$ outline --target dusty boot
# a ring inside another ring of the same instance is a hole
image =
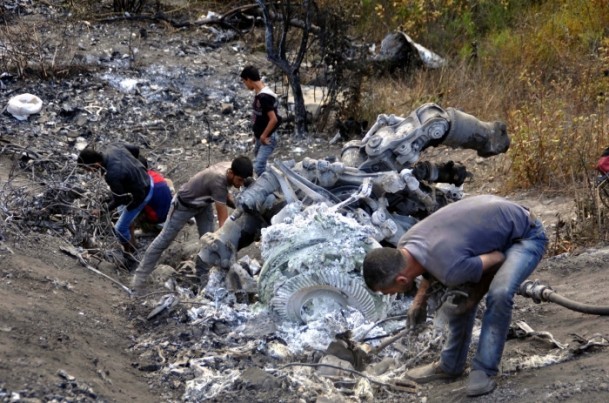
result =
[[[130,272],[134,271],[138,267],[139,263],[138,259],[136,257],[136,248],[134,244],[130,241],[122,244],[123,248],[123,264],[126,269]]]
[[[483,395],[491,392],[496,388],[496,384],[484,371],[480,370],[472,370],[469,376],[468,383],[466,389],[466,394],[471,397]]]
[[[443,371],[440,365],[440,362],[435,362],[430,364],[423,366],[415,368],[406,372],[405,376],[410,379],[420,384],[422,384],[437,380],[452,380],[460,376],[462,374],[454,374],[448,373]]]

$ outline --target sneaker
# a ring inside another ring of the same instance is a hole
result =
[[[134,297],[138,297],[143,295],[146,288],[146,285],[147,279],[137,274],[135,274],[132,279],[131,283],[131,287],[133,294]]]
[[[415,368],[405,373],[406,377],[420,384],[427,383],[436,380],[452,380],[460,376],[462,373],[454,374],[448,373],[443,371],[440,366],[440,362],[439,361],[421,367]]]
[[[496,388],[496,384],[484,371],[480,370],[472,370],[469,376],[468,383],[466,389],[466,394],[471,397],[484,395],[491,392]]]

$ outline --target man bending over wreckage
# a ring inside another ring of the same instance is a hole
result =
[[[547,242],[544,227],[527,208],[499,197],[484,195],[467,198],[445,206],[418,223],[403,235],[396,249],[386,247],[372,250],[366,255],[363,265],[364,278],[369,289],[387,294],[405,292],[411,289],[416,276],[423,277],[408,314],[410,325],[414,324],[426,305],[430,283],[436,281],[447,287],[470,286],[469,296],[458,303],[454,301],[443,308],[446,313],[449,335],[437,362],[408,371],[405,376],[421,384],[439,379],[455,379],[464,372],[478,303],[488,290],[477,352],[473,360],[466,390],[467,396],[478,396],[492,392],[497,384],[490,378],[497,374],[511,319],[514,296],[520,285],[534,270],[543,256]]]
[[[148,247],[143,258],[132,279],[132,288],[137,296],[143,292],[148,277],[154,269],[162,254],[170,245],[189,220],[194,217],[197,224],[199,237],[206,233],[214,230],[214,217],[211,204],[215,204],[219,227],[223,225],[228,216],[228,207],[235,208],[234,203],[229,193],[229,187],[239,188],[244,185],[245,180],[253,175],[253,166],[251,160],[245,156],[240,156],[231,161],[221,162],[211,166],[199,172],[180,188],[173,200],[166,221],[160,233]]]
[[[154,184],[146,169],[135,156],[139,156],[139,148],[133,145],[116,143],[108,145],[102,152],[89,148],[82,149],[76,163],[89,169],[96,170],[103,169],[105,180],[112,192],[112,198],[108,204],[108,210],[111,211],[120,206],[126,206],[122,210],[119,218],[114,227],[115,232],[124,249],[125,265],[129,269],[135,265],[136,261],[134,256],[137,246],[132,233],[132,224],[151,199],[154,191]]]

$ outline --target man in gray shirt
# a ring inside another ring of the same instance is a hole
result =
[[[364,278],[369,289],[387,294],[405,292],[411,289],[416,277],[424,276],[408,314],[412,326],[426,305],[430,281],[437,281],[448,287],[471,285],[470,296],[448,315],[449,335],[439,361],[407,372],[407,376],[420,384],[439,379],[451,379],[460,376],[464,370],[478,303],[486,292],[486,310],[484,314],[477,352],[473,360],[466,390],[468,396],[484,395],[493,391],[497,384],[490,378],[497,374],[512,315],[513,298],[520,285],[534,270],[543,256],[548,241],[543,226],[525,207],[496,196],[485,195],[472,197],[447,205],[415,225],[400,240],[397,249],[389,248],[374,249],[364,258],[363,269]]]
[[[231,162],[221,162],[199,172],[180,188],[175,197],[162,230],[147,249],[143,258],[136,271],[132,280],[132,288],[138,294],[142,292],[148,277],[155,268],[162,254],[170,245],[189,220],[194,217],[197,224],[199,237],[206,233],[214,230],[213,214],[212,205],[215,205],[220,228],[228,217],[228,207],[235,207],[228,191],[230,186],[237,188],[243,186],[245,179],[253,175],[253,164],[247,156],[239,156]]]

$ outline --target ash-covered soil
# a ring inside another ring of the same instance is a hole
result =
[[[250,152],[249,121],[251,94],[242,87],[237,75],[246,63],[255,63],[268,73],[272,72],[259,43],[220,39],[218,32],[204,27],[173,31],[158,23],[134,22],[53,24],[43,18],[53,11],[42,5],[21,17],[23,22],[43,21],[48,34],[68,35],[75,47],[70,48],[84,67],[78,74],[50,80],[18,79],[8,74],[1,75],[0,105],[5,106],[12,95],[29,92],[38,96],[45,102],[41,113],[20,122],[6,112],[0,114],[0,195],[14,210],[3,211],[0,235],[0,401],[197,401],[213,394],[209,401],[312,402],[404,401],[421,402],[465,401],[464,378],[451,383],[436,382],[418,387],[416,391],[400,391],[388,385],[354,386],[346,381],[334,382],[318,375],[314,367],[281,367],[292,362],[315,363],[321,354],[314,349],[295,356],[285,352],[285,343],[275,336],[272,318],[249,323],[224,314],[220,305],[215,315],[195,320],[188,313],[197,303],[184,303],[171,312],[146,319],[160,294],[133,301],[122,288],[82,265],[75,257],[63,252],[72,237],[53,226],[22,229],[14,199],[44,191],[45,187],[63,180],[53,176],[42,182],[45,160],[69,167],[80,144],[123,140],[140,145],[155,167],[165,172],[178,187],[199,170],[215,162]],[[609,351],[603,345],[609,335],[608,317],[579,313],[552,303],[539,303],[517,296],[513,322],[525,321],[535,333],[516,331],[518,337],[508,340],[496,392],[473,401],[532,402],[605,402],[609,393]],[[559,294],[582,303],[607,306],[609,249],[601,244],[597,248],[546,258],[531,278],[547,281]],[[422,157],[461,160],[475,173],[474,181],[465,187],[468,194],[499,192],[504,157],[484,160],[467,151],[439,149],[430,150]],[[559,215],[564,219],[574,214],[570,196],[521,193],[506,195],[534,208],[552,235]],[[328,146],[332,133],[313,133],[308,141],[293,141],[286,131],[275,157],[282,159],[338,155],[341,145]],[[108,261],[90,258],[87,262],[103,273],[127,285],[130,275]],[[175,250],[196,240],[192,226],[176,241]],[[432,346],[419,360],[426,364],[437,356],[437,346]],[[191,381],[207,377],[209,384],[201,385],[200,395]],[[254,245],[239,254],[258,256]],[[25,151],[37,153],[32,163],[23,157]]]

